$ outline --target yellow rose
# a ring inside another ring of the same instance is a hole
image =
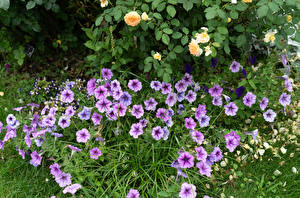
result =
[[[100,0],[101,4],[101,7],[106,7],[108,5],[108,1],[106,0]]]
[[[210,46],[206,46],[205,48],[204,46],[205,52],[205,56],[209,56],[212,52]]]
[[[205,43],[209,42],[210,38],[210,37],[207,32],[208,31],[205,31],[199,34],[196,34],[196,41],[199,43]]]
[[[272,32],[270,32],[266,33],[264,40],[264,42],[268,42],[266,43],[270,42],[274,43],[275,39],[276,39],[275,34],[278,32],[276,31]]]
[[[142,16],[142,20],[146,21],[150,19],[149,18],[146,12],[143,12],[141,18]]]
[[[161,60],[161,56],[160,53],[157,52],[153,55],[154,59],[161,61],[159,60]]]
[[[190,54],[194,55],[195,56],[200,56],[202,54],[203,50],[199,47],[198,42],[194,39],[193,38],[189,44],[189,48]]]
[[[245,3],[251,3],[253,1],[251,0],[241,0]]]
[[[132,12],[127,13],[124,18],[125,21],[127,25],[132,26],[137,26],[140,22],[141,18],[139,14],[135,11],[130,11]]]
[[[231,18],[227,18],[227,23],[229,23],[233,20]]]
[[[286,17],[286,21],[289,23],[292,22],[292,16],[291,15],[287,15]]]

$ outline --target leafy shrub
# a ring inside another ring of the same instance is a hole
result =
[[[183,188],[194,188],[190,183],[197,186],[197,195],[211,194],[198,189],[205,189],[205,183],[221,178],[216,172],[221,170],[219,164],[225,155],[229,160],[239,146],[265,133],[274,126],[273,123],[284,119],[289,116],[291,99],[294,89],[292,81],[290,77],[294,75],[293,67],[282,79],[277,77],[285,74],[272,69],[278,57],[276,56],[252,67],[243,67],[237,62],[229,66],[224,70],[219,66],[211,69],[206,78],[197,80],[187,73],[178,81],[174,81],[170,84],[153,80],[149,82],[144,79],[137,77],[132,78],[130,73],[120,73],[117,79],[109,69],[102,69],[102,75],[90,80],[84,88],[78,83],[69,81],[62,85],[60,91],[44,105],[30,104],[15,109],[18,113],[7,117],[6,132],[0,134],[2,138],[1,144],[2,150],[8,142],[13,142],[16,146],[19,153],[25,160],[30,159],[30,164],[38,166],[42,163],[50,164],[51,173],[60,187],[66,187],[62,193],[73,192],[81,188],[80,192],[87,197],[124,197],[128,192],[137,193],[132,189],[138,189],[142,196],[155,197],[159,196],[168,197],[176,197]],[[75,100],[80,100],[79,110],[74,110],[70,104]],[[285,68],[284,73],[291,66],[288,60],[286,66],[281,64],[280,68]],[[213,192],[219,193],[218,185],[214,185]],[[261,128],[261,123],[265,123],[266,128]],[[62,192],[53,192],[61,197]],[[221,169],[222,173],[227,174],[225,169]],[[246,119],[247,131],[244,130]],[[262,98],[268,97],[268,102]],[[183,183],[180,190],[179,183]],[[76,185],[70,186],[71,182]],[[56,103],[52,101],[63,101]]]
[[[288,35],[296,34],[295,39],[300,41],[300,33],[295,24],[300,20],[299,9],[300,2],[292,0],[285,1],[277,0],[269,1],[265,0],[241,1],[232,4],[230,0],[207,0],[203,1],[191,0],[153,0],[137,1],[131,0],[127,1],[117,0],[110,3],[99,15],[95,22],[95,26],[83,29],[90,40],[84,45],[96,52],[86,58],[94,66],[102,65],[114,69],[124,68],[129,66],[134,69],[138,68],[148,73],[154,69],[158,76],[169,82],[173,71],[184,63],[189,63],[198,65],[205,64],[210,64],[211,57],[218,57],[220,64],[225,63],[226,57],[238,59],[250,51],[256,51],[258,46],[270,45],[263,42],[270,42],[270,37],[272,37],[271,46],[275,46],[279,49],[283,49],[287,48],[287,39]],[[204,54],[199,58],[190,56],[188,45],[195,36],[199,35],[205,31],[209,39],[199,45],[199,40],[194,46],[199,57],[201,51],[206,51],[206,57]],[[139,23],[133,26],[127,25],[124,21],[124,16],[132,11],[136,11],[138,15],[143,15]],[[152,57],[159,52],[159,59]],[[258,53],[262,53],[261,49]]]

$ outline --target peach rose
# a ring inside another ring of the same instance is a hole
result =
[[[190,54],[194,55],[195,56],[199,56],[201,55],[203,51],[199,46],[196,40],[194,39],[193,38],[189,44],[189,48]]]
[[[140,23],[141,19],[140,15],[135,11],[130,11],[132,12],[127,13],[124,18],[125,21],[127,25],[132,26],[136,26]]]

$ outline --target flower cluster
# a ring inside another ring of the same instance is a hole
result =
[[[192,39],[188,46],[189,48],[190,54],[194,55],[195,56],[199,56],[203,53],[203,49],[198,45],[200,44],[204,44],[209,42],[210,41],[210,37],[208,33],[208,28],[204,27],[201,28],[202,32],[200,33],[196,33],[195,36],[196,39]],[[211,46],[209,45],[208,45],[204,47],[205,52],[205,56],[209,56],[212,52]]]

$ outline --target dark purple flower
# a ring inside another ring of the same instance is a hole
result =
[[[195,147],[196,155],[197,160],[201,160],[201,161],[205,162],[208,155],[204,148],[201,146],[196,148]]]
[[[199,104],[198,107],[195,112],[195,118],[199,121],[202,116],[206,115],[207,111],[206,110],[206,105],[205,104],[203,105]]]
[[[163,129],[159,126],[155,127],[152,129],[152,137],[156,140],[160,140],[162,137],[163,139],[164,133]]]
[[[11,64],[5,64],[5,68],[8,72],[9,71],[10,65]]]
[[[142,105],[133,105],[131,112],[131,114],[137,118],[137,119],[141,118],[144,114],[144,111]]]
[[[130,189],[126,197],[127,198],[139,198],[140,195],[138,190],[134,189]]]
[[[115,100],[119,100],[122,95],[123,95],[123,91],[120,89],[114,89],[112,93],[112,95]]]
[[[137,137],[138,139],[138,136],[143,134],[143,128],[142,124],[138,123],[133,124],[131,125],[131,129],[130,129],[129,133],[132,137],[136,139]]]
[[[235,116],[238,110],[238,109],[237,105],[233,102],[231,102],[226,105],[225,106],[225,114],[229,116]]]
[[[255,95],[251,92],[247,92],[247,94],[243,97],[243,101],[244,105],[245,105],[251,108],[251,107],[256,101],[256,95]]]
[[[240,63],[236,62],[238,61],[233,61],[231,65],[230,66],[231,72],[235,73],[239,71],[241,67]]]
[[[217,63],[218,63],[218,59],[216,58],[211,58],[211,67],[216,67]]]
[[[71,117],[75,114],[75,110],[74,110],[73,106],[69,106],[65,111],[64,115],[67,116]]]
[[[128,85],[129,89],[134,90],[132,91],[137,92],[141,90],[142,88],[142,83],[137,79],[132,79],[134,80],[129,80],[129,81]]]
[[[185,64],[184,69],[184,71],[190,74],[192,73],[194,69],[191,65],[192,64],[187,64],[189,63]]]
[[[76,136],[76,138],[77,142],[81,143],[80,142],[86,143],[90,138],[90,135],[87,129],[83,128],[82,130],[77,131]]]
[[[161,82],[157,81],[153,81],[150,83],[150,87],[156,91],[159,91],[160,90],[162,86]]]
[[[96,107],[100,113],[108,112],[110,109],[110,107],[112,103],[111,101],[105,98],[101,98],[96,104]]]
[[[161,119],[166,122],[167,121],[170,119],[170,116],[167,110],[163,108],[159,108],[156,113],[156,117]]]
[[[65,89],[61,94],[61,95],[60,97],[62,101],[66,103],[70,103],[73,102],[74,98],[74,93],[69,89]]]
[[[162,82],[162,87],[161,88],[162,94],[167,94],[171,93],[172,89],[172,85],[169,83]]]
[[[94,112],[91,119],[92,119],[93,123],[95,126],[100,124],[100,123],[102,119],[102,115],[98,114],[99,113]]]
[[[148,111],[152,110],[155,111],[156,107],[157,103],[158,104],[154,98],[149,98],[149,99],[144,101],[146,111],[147,110]]]
[[[118,118],[116,114],[115,114],[113,109],[109,109],[106,113],[106,118],[111,121],[119,119]]]
[[[182,102],[185,98],[185,92],[179,92],[181,93],[177,93],[177,101]]]
[[[41,164],[42,156],[37,153],[37,151],[35,151],[31,153],[31,157],[30,164],[31,164],[36,167],[37,166]]]
[[[64,187],[70,185],[71,183],[71,175],[67,173],[62,172],[62,173],[55,177],[55,181],[59,184],[60,187]]]
[[[24,138],[25,142],[29,149],[31,147],[31,143],[30,134],[28,133],[27,132]]]
[[[211,177],[211,173],[212,171],[211,166],[207,163],[203,161],[201,161],[197,163],[196,166],[198,168],[201,175],[206,175],[207,177]]]
[[[56,164],[53,164],[49,166],[50,170],[50,174],[51,174],[55,177],[59,176],[62,172],[60,169],[60,167],[58,163],[54,163]]]
[[[113,110],[114,114],[118,117],[124,117],[126,113],[127,109],[127,107],[121,103],[117,103],[113,104]]]
[[[180,168],[190,168],[194,166],[194,156],[188,153],[188,152],[184,152],[178,157],[178,161]]]
[[[239,87],[235,90],[235,92],[237,96],[237,98],[243,97],[242,96],[245,90],[245,87],[243,86]]]
[[[90,158],[98,160],[99,156],[103,155],[102,154],[101,150],[98,148],[96,147],[90,150]]]
[[[16,122],[16,118],[13,114],[9,114],[6,119],[7,125],[12,125]]]
[[[254,55],[252,57],[250,54],[249,59],[249,61],[251,65],[254,65],[256,61],[256,59]]]
[[[102,86],[97,87],[94,91],[95,98],[99,100],[101,98],[106,98],[108,96],[108,92],[106,88],[102,85]]]
[[[247,73],[245,69],[243,67],[242,69],[242,73],[244,77],[247,77]]]
[[[111,89],[112,91],[116,90],[120,90],[121,89],[120,82],[116,79],[112,81],[111,80],[110,86],[111,84]]]
[[[123,92],[123,94],[120,98],[120,101],[123,105],[128,106],[131,104],[132,97],[131,96],[128,92]]]
[[[84,106],[82,111],[78,113],[78,117],[82,120],[89,120],[90,118],[91,113],[91,109],[89,108]]]
[[[223,88],[218,85],[215,85],[215,86],[211,88],[208,90],[209,94],[213,97],[220,97],[222,93],[223,89]]]
[[[185,92],[187,90],[187,86],[188,86],[185,82],[184,80],[179,80],[175,85],[175,87],[178,93],[179,92],[180,93],[181,92]]]
[[[103,78],[107,80],[110,80],[112,78],[113,74],[110,69],[106,68],[104,68],[101,70],[102,78]]]
[[[170,132],[166,126],[163,128],[164,135],[163,133],[163,139],[166,140],[167,140],[170,133]]]
[[[188,73],[185,73],[184,78],[183,76],[182,80],[187,86],[190,85],[194,84],[193,83],[192,78],[194,77]]]
[[[4,148],[4,142],[0,140],[0,150],[3,150]]]
[[[189,103],[193,103],[196,99],[197,95],[197,93],[196,93],[191,90],[189,90],[187,95],[185,97],[186,101],[187,99]]]

